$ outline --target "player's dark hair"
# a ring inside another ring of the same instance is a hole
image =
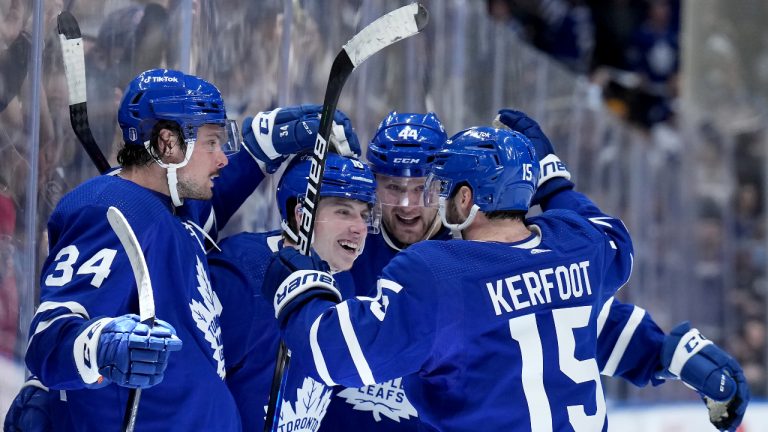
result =
[[[122,167],[141,166],[145,166],[149,164],[154,160],[151,154],[142,146],[130,144],[124,144],[117,154],[117,161]],[[159,120],[154,126],[152,130],[150,139],[151,147],[156,154],[160,154],[158,147],[158,140],[159,134],[162,129],[167,129],[179,137],[178,141],[182,151],[186,152],[186,143],[182,137],[181,129],[176,122],[167,120]]]
[[[492,220],[510,219],[517,220],[524,223],[527,212],[523,211],[515,210],[498,210],[484,213],[487,219]],[[453,199],[457,194],[459,190],[462,186],[466,186],[472,189],[468,182],[459,182],[454,188],[449,195],[449,199]]]
[[[525,221],[526,212],[519,211],[515,210],[498,210],[485,213],[486,218],[490,220],[495,220],[510,219],[517,220],[521,222]]]

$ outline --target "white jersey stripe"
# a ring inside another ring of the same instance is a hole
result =
[[[614,300],[614,297],[610,297],[604,304],[598,316],[597,321],[597,337],[599,337],[606,322],[607,318],[610,313],[611,306]]]
[[[372,385],[376,383],[371,370],[363,353],[351,322],[348,305],[345,301],[336,306],[339,319],[339,323],[341,327],[343,335],[357,371],[364,385]]]
[[[331,386],[337,385],[331,378],[323,355],[319,345],[317,337],[320,320],[321,320],[324,314],[320,314],[314,321],[310,329],[310,345],[316,369],[320,378],[323,380],[326,385]]]
[[[646,311],[638,306],[635,306],[633,311],[623,329],[619,337],[603,370],[601,373],[608,376],[613,376],[619,364],[625,353],[631,339],[640,323],[645,315]]]
[[[52,302],[48,301],[40,304],[35,314],[38,314],[50,310],[57,308],[65,308],[76,314],[82,315],[84,319],[89,319],[89,315],[85,308],[80,304],[76,302],[72,301],[64,302]]]

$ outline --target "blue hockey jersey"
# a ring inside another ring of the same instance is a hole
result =
[[[322,432],[358,431],[379,432],[391,431],[406,432],[419,430],[418,414],[406,395],[401,378],[396,378],[385,382],[350,388],[339,386],[333,387],[333,395],[320,430]],[[363,252],[356,260],[350,272],[354,281],[357,296],[376,296],[376,283],[383,269],[395,256],[400,249],[393,241],[386,237],[386,233],[382,232],[377,234],[368,234]],[[436,240],[448,240],[452,238],[450,231],[443,227],[431,239]],[[423,424],[421,430],[425,429]]]
[[[184,345],[180,352],[172,354],[162,383],[143,392],[136,426],[138,430],[168,430],[168,424],[180,431],[201,428],[212,430],[240,430],[240,421],[234,401],[224,382],[225,367],[219,323],[221,304],[211,288],[202,235],[189,223],[174,216],[169,198],[118,177],[101,176],[88,181],[62,198],[48,223],[50,253],[43,266],[41,277],[41,303],[31,325],[32,332],[26,358],[29,369],[51,388],[67,390],[67,401],[77,430],[120,429],[129,389],[113,385],[97,389],[86,389],[78,372],[73,355],[74,340],[85,323],[97,317],[113,317],[138,312],[137,290],[129,261],[122,246],[105,218],[108,206],[119,206],[132,227],[142,248],[153,283],[156,316],[172,324]]]
[[[283,246],[282,238],[279,231],[264,233],[243,233],[226,238],[219,244],[221,251],[208,254],[212,283],[220,296],[224,312],[221,317],[222,331],[227,361],[227,384],[238,406],[245,431],[263,431],[264,420],[280,337],[271,299],[265,300],[261,295],[261,287],[266,269],[274,252]],[[289,366],[283,396],[278,431],[288,432],[317,431],[325,414],[331,395],[331,388],[309,377],[302,359],[292,359]],[[352,280],[348,272],[334,274],[339,286],[339,290],[345,298],[353,297],[354,291]]]
[[[313,362],[316,376],[327,383],[356,387],[401,377],[405,389],[422,422],[444,431],[475,431],[480,424],[486,430],[522,431],[543,430],[605,430],[605,407],[597,359],[597,320],[602,305],[628,280],[631,271],[632,245],[623,223],[602,213],[583,195],[570,191],[561,193],[570,210],[551,210],[528,220],[531,237],[515,244],[471,241],[426,241],[412,246],[396,256],[384,270],[375,298],[346,300],[338,305],[316,298],[290,317],[284,336],[295,357]]]
[[[241,430],[239,417],[233,398],[223,382],[225,367],[219,318],[221,305],[209,282],[203,230],[213,237],[264,178],[255,160],[245,151],[229,158],[229,165],[216,180],[215,194],[211,201],[186,200],[184,206],[174,210],[168,197],[115,176],[101,176],[88,181],[63,197],[48,222],[49,254],[41,271],[41,303],[32,322],[26,361],[30,370],[52,389],[51,398],[59,409],[67,411],[72,422],[57,422],[57,430],[120,430],[129,389],[113,385],[97,389],[87,389],[78,374],[73,356],[73,342],[83,324],[91,319],[138,312],[137,290],[129,262],[122,246],[106,221],[106,209],[111,206],[119,207],[130,223],[142,247],[153,284],[157,317],[171,323],[184,343],[182,351],[172,354],[162,383],[143,392],[136,426],[137,430],[205,430],[236,431]]]

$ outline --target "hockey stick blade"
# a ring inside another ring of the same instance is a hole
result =
[[[155,311],[152,286],[146,261],[137,238],[126,218],[118,208],[111,206],[107,211],[108,222],[120,241],[128,257],[136,281],[141,322],[151,327],[154,325]],[[130,390],[123,422],[123,431],[130,432],[134,430],[138,407],[141,394],[141,388]]]
[[[396,42],[419,33],[428,23],[428,13],[424,7],[416,2],[383,15],[356,34],[342,49],[333,61],[325,94],[318,133],[314,147],[307,187],[303,202],[303,210],[299,230],[299,247],[303,255],[309,254],[314,227],[314,219],[319,199],[319,195],[333,119],[341,92],[346,81],[355,68],[372,55]],[[282,400],[282,395],[291,354],[281,340],[271,386],[264,428],[264,432],[272,432],[279,423],[278,419]]]
[[[62,11],[57,18],[57,25],[60,40],[69,96],[70,119],[72,127],[78,139],[99,172],[103,173],[110,169],[110,165],[93,137],[88,119],[86,100],[86,87],[84,49],[80,29],[77,21],[73,15],[67,11]]]

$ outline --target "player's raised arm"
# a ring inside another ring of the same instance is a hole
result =
[[[519,111],[508,109],[502,109],[494,121],[495,125],[508,128],[524,135],[533,143],[539,163],[540,175],[536,192],[533,197],[531,205],[539,204],[543,211],[554,210],[569,210],[588,220],[595,229],[604,233],[606,242],[615,253],[609,256],[607,265],[614,270],[606,276],[617,289],[624,285],[630,277],[633,263],[633,247],[627,228],[621,220],[602,212],[595,203],[586,196],[573,190],[574,186],[566,166],[555,153],[553,146],[536,121]]]

